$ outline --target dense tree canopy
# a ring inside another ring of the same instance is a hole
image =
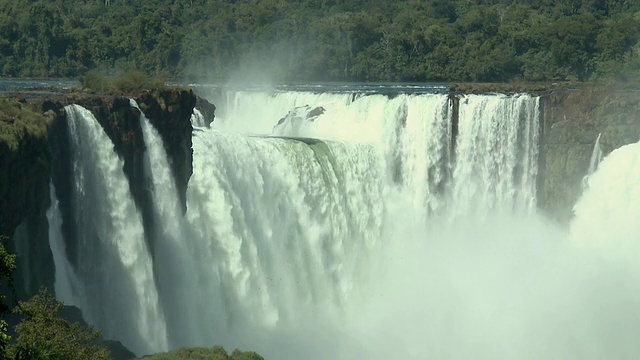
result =
[[[639,70],[640,1],[634,0],[253,0],[0,0],[0,75],[29,77],[76,76],[90,69],[127,71],[133,69],[179,77],[209,76],[213,79],[247,78],[253,80],[263,78],[278,81],[311,80],[444,81],[490,81],[589,80],[612,76],[623,78]]]

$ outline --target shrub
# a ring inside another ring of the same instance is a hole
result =
[[[81,87],[85,89],[89,89],[97,91],[104,91],[108,90],[109,86],[109,82],[106,76],[98,71],[94,70],[90,70],[83,75],[79,77],[79,81],[81,85]]]
[[[136,92],[148,88],[150,84],[148,76],[144,72],[136,70],[129,71],[119,78],[115,80],[114,84],[116,89],[125,92]]]
[[[111,91],[120,91],[126,93],[138,92],[145,90],[161,89],[165,87],[165,76],[156,76],[152,78],[142,71],[136,70],[130,70],[118,76],[107,76],[100,72],[95,70],[91,70],[78,78],[82,88],[100,92]]]
[[[108,350],[102,346],[97,345],[93,342],[101,335],[91,327],[77,322],[73,323],[57,315],[63,304],[57,300],[43,287],[38,295],[27,301],[20,301],[14,312],[24,315],[23,321],[14,327],[18,335],[17,343],[9,346],[8,353],[18,359],[36,355],[51,359],[68,359],[105,360],[110,358]]]

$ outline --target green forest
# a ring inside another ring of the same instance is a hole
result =
[[[477,82],[554,81],[635,80],[640,69],[640,0],[253,0],[0,0],[0,77],[75,77],[91,69],[106,72],[137,70],[150,74],[182,79],[301,81],[462,81]]]

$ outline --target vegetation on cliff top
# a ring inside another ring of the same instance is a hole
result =
[[[107,92],[120,91],[126,93],[140,92],[144,90],[161,90],[165,88],[165,78],[158,76],[150,77],[142,71],[138,70],[130,70],[125,73],[115,75],[113,74],[108,74],[95,70],[89,70],[78,78],[82,88],[101,92]]]
[[[17,151],[19,145],[27,136],[42,137],[46,138],[47,131],[43,116],[37,113],[28,105],[0,98],[0,158],[6,157],[8,152],[13,152]]]
[[[141,359],[150,360],[264,360],[262,357],[254,352],[244,352],[237,349],[233,351],[231,355],[228,355],[224,348],[217,346],[212,348],[204,348],[200,347],[194,348],[181,348],[169,352],[156,354],[144,357]]]
[[[91,69],[136,69],[151,73],[165,72],[173,76],[210,75],[218,80],[228,77],[252,80],[292,81],[297,80],[458,81],[485,82],[571,80],[585,81],[611,76],[623,79],[634,78],[640,68],[640,2],[633,0],[449,0],[233,0],[150,0],[142,2],[131,0],[31,0],[26,2],[0,0],[0,76],[77,76]]]

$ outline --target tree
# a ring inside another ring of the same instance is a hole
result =
[[[0,243],[0,278],[2,288],[11,290],[13,292],[12,273],[16,268],[16,264],[15,262],[16,256],[8,252],[2,243]],[[6,296],[4,293],[0,293],[0,360],[5,359],[6,348],[10,339],[9,335],[7,333],[8,329],[8,325],[4,318],[9,309],[9,304],[8,306]],[[3,241],[7,239],[6,237],[0,235],[0,241]]]
[[[17,343],[9,346],[8,353],[19,359],[37,357],[51,359],[84,359],[91,360],[110,359],[108,349],[93,342],[101,335],[91,327],[77,322],[73,323],[57,315],[63,304],[56,299],[43,287],[38,295],[27,301],[20,301],[15,311],[25,316],[23,321],[14,327],[18,334]]]

